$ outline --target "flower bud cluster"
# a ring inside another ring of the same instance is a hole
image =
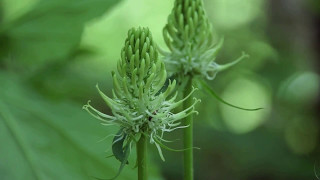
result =
[[[172,110],[181,105],[186,98],[176,102],[177,93],[170,96],[175,89],[176,81],[169,81],[167,88],[163,90],[167,77],[167,73],[163,61],[158,58],[158,52],[152,38],[151,31],[147,28],[133,28],[128,31],[128,36],[125,41],[125,45],[121,51],[121,58],[117,65],[117,73],[112,72],[113,82],[113,97],[111,98],[106,95],[97,87],[101,96],[112,111],[112,116],[100,112],[94,108],[88,103],[84,107],[88,112],[101,121],[103,125],[118,125],[122,130],[119,139],[126,138],[126,140],[136,139],[142,134],[147,134],[150,138],[150,142],[156,144],[162,157],[161,151],[158,143],[162,138],[163,133],[173,131],[174,129],[181,128],[179,120],[195,112],[194,107],[198,100],[190,107],[178,113],[173,113]]]
[[[226,68],[214,62],[214,61],[223,44],[223,37],[217,43],[213,42],[212,26],[208,19],[204,9],[202,0],[176,0],[172,11],[168,18],[168,21],[163,30],[163,37],[171,53],[162,52],[165,57],[165,63],[166,63],[168,72],[172,75],[179,75],[183,76],[188,74],[191,75],[201,75],[211,80],[215,77],[216,73]],[[248,56],[244,53],[238,60]]]

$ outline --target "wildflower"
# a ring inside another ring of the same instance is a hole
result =
[[[209,21],[203,6],[202,0],[176,0],[172,11],[168,18],[168,21],[163,30],[163,37],[171,53],[160,51],[165,57],[164,61],[166,63],[168,72],[172,75],[178,75],[178,77],[182,77],[186,75],[194,76],[199,75],[205,77],[210,80],[214,79],[217,73],[235,64],[244,58],[249,56],[243,53],[242,56],[235,61],[225,65],[219,65],[214,62],[218,53],[222,46],[224,41],[222,37],[217,43],[213,42],[212,26]]]
[[[167,74],[164,63],[158,57],[158,52],[153,41],[151,33],[148,28],[133,28],[129,30],[127,39],[125,40],[125,44],[121,51],[121,57],[117,65],[117,69],[118,73],[112,72],[113,82],[113,89],[112,91],[113,97],[111,98],[106,95],[97,87],[99,93],[111,110],[113,115],[108,115],[98,111],[88,103],[83,108],[96,118],[100,120],[103,125],[116,125],[120,127],[120,131],[113,143],[120,142],[126,142],[125,147],[131,147],[131,143],[137,140],[143,134],[149,138],[151,144],[155,144],[158,149],[160,156],[164,160],[160,146],[163,139],[163,134],[186,126],[181,126],[179,120],[195,112],[194,107],[199,100],[195,100],[191,106],[178,113],[173,113],[173,109],[181,105],[190,95],[194,90],[185,98],[176,102],[177,92],[171,96],[175,89],[176,81],[169,81],[167,88],[163,88],[167,78]]]

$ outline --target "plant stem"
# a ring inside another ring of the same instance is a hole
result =
[[[137,152],[138,170],[138,180],[145,180],[149,179],[147,177],[147,141],[146,136],[142,134],[138,142],[137,143]]]
[[[186,128],[184,128],[184,149],[186,149],[184,152],[184,180],[193,180],[193,116],[191,115],[190,115],[183,120],[183,121],[186,126],[189,126]],[[192,90],[192,76],[189,76],[189,79],[183,92],[183,96],[185,97],[189,95]],[[183,104],[183,109],[185,109],[193,105],[193,95],[191,95]]]

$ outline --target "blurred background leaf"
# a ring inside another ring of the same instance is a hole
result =
[[[42,65],[48,61],[64,60],[68,56],[75,50],[80,42],[85,23],[102,15],[114,5],[121,1],[115,0],[71,0],[67,1],[63,0],[57,0],[53,1],[38,1],[29,11],[13,20],[3,23],[0,29],[1,34],[7,38],[8,38],[10,43],[6,44],[9,46],[8,55],[12,56],[14,60],[25,65],[32,66]],[[17,3],[12,1],[9,3]]]
[[[114,177],[118,170],[120,163],[112,158],[105,158],[112,153],[106,150],[111,148],[111,140],[100,142],[105,136],[116,133],[115,129],[107,129],[96,121],[90,119],[90,115],[81,109],[81,105],[70,102],[49,102],[34,93],[25,85],[14,76],[8,74],[0,73],[0,81],[3,88],[0,89],[0,140],[4,145],[0,149],[0,177],[5,180],[16,179],[80,179],[109,178]],[[133,169],[135,159],[132,157],[131,166],[127,166],[119,178],[124,179],[131,179],[136,176],[136,169]],[[151,167],[151,179],[158,179],[155,170]]]

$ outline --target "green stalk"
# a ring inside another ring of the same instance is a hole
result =
[[[190,115],[183,120],[183,121],[186,126],[189,126],[186,128],[184,128],[184,149],[186,149],[184,152],[184,180],[193,180],[193,133],[193,115]],[[192,76],[189,76],[189,79],[185,88],[183,92],[183,96],[185,97],[189,95],[192,90]],[[191,95],[183,104],[183,109],[185,109],[193,105],[193,95]]]
[[[145,135],[143,133],[137,143],[137,152],[138,170],[138,180],[145,180],[149,179],[147,177],[147,140]]]

